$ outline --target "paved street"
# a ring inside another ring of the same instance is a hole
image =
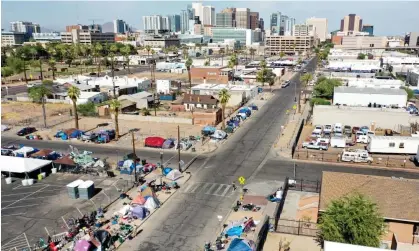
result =
[[[291,84],[290,88],[275,90],[275,96],[257,113],[229,138],[227,142],[206,160],[198,160],[190,170],[193,176],[186,188],[181,188],[183,192],[175,194],[170,201],[170,205],[164,205],[159,212],[143,225],[144,231],[135,239],[124,244],[124,250],[154,250],[193,251],[201,249],[205,241],[213,240],[214,236],[221,226],[216,216],[226,217],[238,195],[238,191],[233,191],[229,186],[241,176],[250,177],[258,167],[269,155],[270,150],[276,139],[281,126],[285,121],[285,111],[293,106],[295,91]],[[290,81],[299,86],[298,74]],[[307,67],[311,71],[315,65],[314,61]]]

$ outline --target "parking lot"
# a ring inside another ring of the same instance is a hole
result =
[[[2,250],[21,250],[25,248],[32,247],[39,242],[40,238],[47,240],[48,236],[55,238],[61,238],[66,230],[70,227],[68,221],[73,218],[78,218],[108,204],[118,198],[121,192],[132,186],[132,181],[123,179],[82,175],[66,174],[54,174],[30,186],[22,186],[21,179],[14,179],[13,184],[6,184],[2,178],[1,203],[2,201],[1,216],[1,225],[2,229],[1,242]],[[96,194],[91,200],[75,199],[68,198],[66,185],[77,179],[90,180],[95,182]]]

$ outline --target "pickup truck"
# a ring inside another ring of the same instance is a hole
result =
[[[327,143],[315,142],[303,142],[302,147],[307,149],[322,150],[323,150],[327,151],[328,149],[328,145]]]

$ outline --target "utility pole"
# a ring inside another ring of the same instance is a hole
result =
[[[42,82],[43,80],[43,75],[42,64],[42,60],[41,59],[42,55],[39,59],[40,67],[40,76]]]
[[[137,181],[137,173],[136,169],[137,159],[135,148],[134,131],[131,131],[132,141],[133,158],[134,166],[134,183],[138,182]]]
[[[178,168],[181,173],[182,171],[181,166],[181,162],[180,147],[180,128],[178,124]]]

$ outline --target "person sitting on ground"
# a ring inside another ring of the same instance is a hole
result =
[[[283,193],[283,190],[281,186],[276,192],[269,197],[269,200],[272,202],[277,202],[281,201]]]

